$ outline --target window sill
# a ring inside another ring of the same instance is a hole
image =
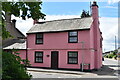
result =
[[[33,62],[36,63],[44,63],[42,62]]]
[[[79,63],[66,63],[69,64],[76,64],[77,65]]]
[[[79,43],[77,42],[67,42],[70,43]]]

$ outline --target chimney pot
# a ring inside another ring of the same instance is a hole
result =
[[[39,21],[36,19],[34,20],[33,21],[33,25],[37,23]]]
[[[16,20],[14,18],[12,21],[12,24],[15,28],[16,24]]]
[[[14,19],[11,21],[14,23],[16,23],[16,20]]]
[[[94,0],[92,6],[97,6],[98,7],[96,0],[95,2]]]

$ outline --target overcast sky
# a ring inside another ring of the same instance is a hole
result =
[[[115,2],[119,0],[109,0],[105,2],[98,2],[99,8],[99,15],[100,25],[100,29],[103,34],[102,33],[103,37],[103,52],[106,51],[114,50],[115,48],[115,36],[118,36],[118,4],[119,3]],[[75,18],[79,18],[81,13],[83,9],[87,11],[90,10],[90,2],[43,2],[42,7],[42,12],[46,14],[46,20],[54,20],[58,19]],[[27,31],[31,28],[33,24],[33,20],[31,19],[27,19],[26,21],[22,20],[20,19],[22,18],[18,18],[12,17],[15,18],[17,20],[16,25],[17,28],[25,34],[26,34]],[[39,21],[41,21],[40,19]]]

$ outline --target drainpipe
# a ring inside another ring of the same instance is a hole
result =
[[[84,68],[84,52],[83,54],[84,50],[82,53],[82,72]],[[82,42],[82,49],[84,49],[84,42]]]
[[[28,60],[28,52],[27,47],[28,49],[28,45],[27,36],[26,38],[26,60]],[[26,63],[25,66],[27,66]]]
[[[84,65],[84,50],[83,52],[84,48],[84,41],[80,42],[78,42],[82,44],[82,71],[83,73]]]

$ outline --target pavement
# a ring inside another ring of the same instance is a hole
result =
[[[32,74],[34,78],[39,77],[46,78],[46,74],[48,78],[57,78],[65,76],[67,78],[71,77],[74,78],[74,77],[77,78],[118,78],[118,74],[117,73],[118,67],[116,66],[117,64],[117,60],[105,59],[105,61],[103,61],[103,66],[97,71],[94,70],[90,72],[75,71],[71,70],[59,70],[49,69],[35,68],[27,68],[27,71]],[[107,62],[112,62],[113,60],[113,64]],[[55,76],[50,76],[53,75]]]
[[[35,68],[27,68],[28,72],[33,73],[34,73],[33,76],[34,74],[37,75],[36,73],[41,74],[47,74],[45,73],[53,75],[50,73],[55,73],[60,75],[61,74],[67,75],[66,74],[72,75],[70,74],[74,75],[78,75],[79,77],[86,78],[97,78],[95,77],[100,78],[104,78],[102,77],[107,78],[117,78],[117,76],[113,73],[116,72],[112,69],[109,69],[109,68],[105,66],[103,67],[97,71],[88,72],[74,71],[60,70],[47,69]]]
[[[69,74],[73,74],[80,75],[85,74],[85,72],[75,71],[62,70],[49,69],[45,69],[37,68],[27,68],[27,71],[39,72],[43,72],[54,73],[58,73]]]

